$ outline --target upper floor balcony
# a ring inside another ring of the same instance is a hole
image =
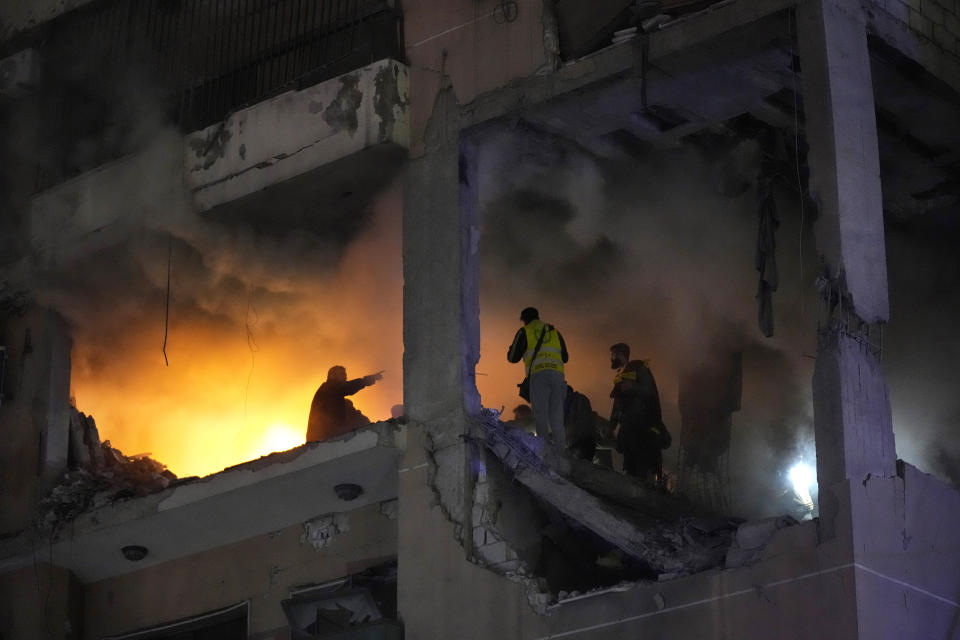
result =
[[[0,58],[32,50],[29,60],[41,80],[36,84],[31,109],[43,123],[34,188],[38,192],[142,148],[155,128],[172,125],[184,133],[205,129],[244,109],[284,93],[303,90],[385,58],[403,61],[401,15],[390,0],[102,0],[85,4],[12,37],[0,46]]]

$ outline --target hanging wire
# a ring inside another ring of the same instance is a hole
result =
[[[244,427],[247,423],[249,390],[255,365],[255,355],[260,349],[255,337],[253,330],[255,326],[259,323],[259,315],[252,301],[252,294],[248,294],[248,302],[247,311],[245,319],[245,325],[247,341],[251,362],[247,378],[244,397]],[[250,319],[252,311],[254,318],[252,323]]]
[[[166,351],[168,337],[169,321],[170,298],[171,292],[171,276],[172,254],[172,232],[168,236],[168,263],[166,289],[165,320],[163,344],[162,349],[165,365],[169,367],[169,363]]]
[[[797,34],[795,9],[787,12],[788,31],[791,45],[791,73],[793,93],[794,141],[795,166],[799,198],[800,216],[799,249],[800,284],[799,288],[801,318],[805,323],[804,266],[803,238],[805,223],[805,197],[800,170],[799,131],[797,68],[796,67],[797,53],[795,45]]]

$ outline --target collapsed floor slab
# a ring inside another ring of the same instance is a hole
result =
[[[651,501],[652,511],[645,513],[610,504],[585,490],[561,475],[543,460],[543,440],[532,439],[518,430],[507,429],[494,412],[486,412],[477,422],[477,429],[484,445],[513,475],[516,480],[541,500],[569,519],[586,528],[633,559],[642,563],[657,575],[670,576],[686,575],[722,565],[737,528],[738,520],[687,516],[679,516],[679,506],[673,507],[667,495]]]

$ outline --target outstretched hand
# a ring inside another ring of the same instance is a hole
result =
[[[368,375],[363,378],[364,382],[367,386],[373,385],[377,381],[381,380],[383,376],[384,370]]]

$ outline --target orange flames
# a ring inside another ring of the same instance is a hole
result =
[[[232,340],[195,328],[178,328],[176,341],[168,349],[171,366],[165,367],[155,343],[144,343],[115,357],[127,361],[97,376],[82,366],[74,366],[73,387],[78,407],[96,418],[102,437],[127,454],[149,453],[180,476],[205,475],[272,452],[285,450],[303,443],[311,399],[331,364],[343,364],[352,376],[362,375],[378,367],[388,366],[384,380],[352,397],[355,405],[373,420],[389,418],[391,405],[401,402],[399,348],[390,362],[374,361],[373,354],[358,354],[351,358],[321,360],[322,346],[279,336],[265,336],[259,340],[260,351],[252,354],[243,340]],[[129,369],[136,373],[123,377],[122,369]],[[83,353],[75,362],[84,363]]]
[[[163,341],[163,304],[137,313],[126,310],[122,320],[112,320],[116,331],[75,321],[71,390],[78,409],[95,417],[102,438],[129,455],[148,453],[179,476],[206,475],[238,463],[304,443],[311,398],[333,364],[345,366],[351,378],[385,369],[384,379],[350,398],[372,422],[389,418],[391,406],[402,402],[402,269],[400,259],[400,190],[394,187],[376,201],[372,223],[344,253],[334,274],[305,273],[283,282],[252,285],[234,292],[237,275],[221,276],[226,283],[204,299],[196,273],[188,274],[174,256],[168,347],[169,366],[165,366],[161,348]],[[118,306],[125,303],[124,291],[109,290]]]

